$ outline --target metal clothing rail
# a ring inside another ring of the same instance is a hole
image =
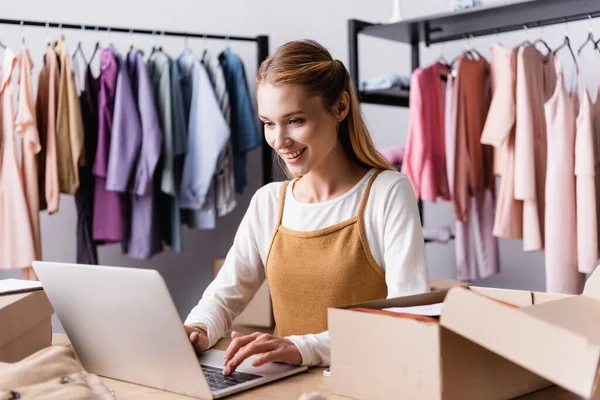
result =
[[[200,33],[183,31],[156,30],[117,26],[110,26],[89,24],[80,24],[56,22],[14,19],[0,18],[0,24],[8,25],[27,26],[32,26],[46,28],[52,28],[94,31],[98,32],[103,31],[111,33],[115,32],[119,33],[138,34],[165,36],[189,38],[195,38],[212,39],[232,41],[253,42],[257,43],[257,63],[258,67],[269,56],[269,37],[265,35],[259,35],[254,37],[248,36],[224,35]],[[262,169],[263,185],[272,181],[273,163],[272,151],[269,145],[263,139],[262,146]]]

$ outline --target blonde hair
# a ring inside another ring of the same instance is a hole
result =
[[[302,86],[310,96],[320,96],[326,109],[331,112],[345,90],[349,96],[349,111],[344,120],[340,123],[338,136],[344,150],[349,157],[361,166],[389,170],[396,170],[376,149],[363,119],[356,90],[347,70],[341,61],[333,59],[329,51],[314,40],[303,40],[289,42],[279,47],[275,54],[269,57],[261,63],[257,75],[257,87],[262,83],[267,82],[274,85],[285,84],[293,84]],[[282,167],[288,176],[292,176],[283,162]]]

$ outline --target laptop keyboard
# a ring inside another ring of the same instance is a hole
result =
[[[200,365],[211,390],[213,392],[221,390],[262,377],[263,376],[235,371],[229,376],[223,376],[223,370],[224,369],[205,365]]]

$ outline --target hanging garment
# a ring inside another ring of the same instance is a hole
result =
[[[19,163],[16,141],[12,83],[12,72],[16,65],[16,59],[11,49],[5,48],[0,75],[0,118],[2,125],[2,142],[0,160],[0,269],[20,269],[31,266],[36,257],[36,249],[33,232],[31,227],[27,200],[23,185],[21,169]]]
[[[109,191],[106,186],[108,170],[108,164],[111,146],[111,138],[117,82],[119,71],[119,66],[114,55],[114,48],[101,49],[101,64],[100,87],[98,110],[99,117],[98,130],[98,141],[93,169],[95,179],[93,227],[93,240],[105,243],[118,243],[123,241],[124,237],[123,211],[121,198],[119,193]]]
[[[577,257],[578,271],[585,273],[591,273],[596,269],[598,258],[598,233],[596,208],[597,204],[595,181],[595,165],[596,159],[594,137],[594,118],[597,118],[595,107],[590,98],[588,91],[584,86],[581,106],[576,120],[575,157],[576,195]]]
[[[230,136],[225,148],[218,158],[214,182],[215,199],[218,217],[222,217],[230,213],[237,206],[236,199],[234,167],[232,141]],[[218,58],[213,56],[210,52],[205,51],[202,58],[202,63],[206,69],[220,107],[222,113],[226,121],[228,126],[231,126],[231,115],[229,95],[227,91],[226,83],[223,71],[220,65]]]
[[[181,222],[179,202],[179,188],[181,180],[181,173],[186,150],[185,138],[187,136],[180,82],[180,79],[176,65],[173,69],[173,60],[163,52],[157,51],[151,55],[148,64],[148,70],[152,83],[161,128],[164,134],[162,162],[159,168],[161,172],[160,190],[158,197],[160,220],[161,239],[175,252],[182,252]]]
[[[178,58],[178,65],[181,76],[182,90],[186,121],[188,119],[188,151],[186,157],[182,176],[181,197],[182,221],[190,227],[198,229],[214,229],[216,225],[216,215],[213,178],[215,174],[219,156],[224,150],[230,135],[229,127],[223,115],[206,70],[193,56],[190,51],[186,51]]]
[[[23,46],[17,59],[20,71],[19,80],[19,89],[17,110],[15,122],[16,126],[14,131],[22,137],[21,146],[21,168],[23,185],[28,211],[30,228],[32,233],[36,260],[42,260],[42,255],[39,211],[39,199],[37,155],[41,148],[36,121],[31,78],[32,62],[29,53]],[[38,280],[31,266],[22,271],[22,277],[31,280]]]
[[[596,97],[592,107],[593,109],[593,127],[594,149],[595,162],[594,165],[594,176],[596,199],[596,209],[598,248],[600,253],[600,86],[596,92]]]
[[[577,256],[576,189],[575,180],[575,144],[576,118],[578,110],[577,88],[570,93],[566,89],[558,57],[554,56],[557,75],[555,90],[544,106],[547,131],[547,167],[545,187],[545,232],[546,290],[550,292],[580,294],[584,283],[583,275],[578,273]]]
[[[492,56],[491,71],[493,95],[480,143],[494,146],[494,174],[501,177],[495,216],[493,234],[497,237],[517,239],[522,239],[523,217],[523,202],[514,198],[515,162],[514,158],[515,146],[516,94],[516,73],[518,48],[509,50],[496,43],[492,46],[491,51]]]
[[[467,143],[472,140],[471,147],[475,148],[482,132],[485,109],[480,108],[487,102],[487,77],[485,71],[487,67],[484,60],[473,61],[461,56],[457,63],[457,79],[449,79],[446,97],[446,144],[449,187],[453,189],[452,196],[454,202],[457,177],[461,174],[463,182],[467,183],[468,179],[464,175],[474,163],[469,160]],[[480,278],[486,278],[499,273],[500,269],[498,241],[493,235],[494,207],[493,174],[493,164],[489,150],[488,159],[480,166],[483,176],[484,188],[467,197],[467,221],[456,218],[455,235],[457,279],[463,281],[474,281],[477,277],[476,260]],[[477,115],[476,121],[467,119]],[[479,79],[474,85],[470,79]],[[465,168],[465,162],[469,167]]]
[[[489,105],[489,65],[485,59],[472,60],[463,55],[458,62],[455,94],[456,120],[455,166],[454,175],[453,202],[456,220],[467,221],[470,196],[488,189],[493,190],[495,185],[493,171],[493,154],[491,146],[481,145],[480,141]]]
[[[247,183],[246,162],[246,156],[248,152],[260,146],[262,142],[262,136],[258,128],[258,122],[252,104],[252,99],[249,92],[244,65],[240,57],[228,48],[219,55],[219,61],[224,73],[227,89],[229,95],[231,111],[231,134],[233,150],[235,182],[236,192],[242,194]]]
[[[446,89],[446,85],[441,76],[448,76],[448,66],[437,62],[428,67],[415,69],[411,79],[409,128],[406,149],[402,166],[402,172],[408,176],[414,188],[416,197],[425,200],[436,202],[438,197],[445,200],[449,199],[445,156],[444,131],[444,100]]]
[[[131,81],[136,109],[132,112],[132,116],[139,118],[142,135],[141,149],[135,173],[134,188],[131,197],[131,221],[124,247],[130,257],[138,259],[148,259],[163,250],[160,232],[160,224],[157,204],[154,187],[155,187],[154,179],[160,157],[163,144],[163,136],[159,123],[154,95],[149,75],[141,51],[135,50],[129,52],[127,56],[127,69]]]
[[[517,60],[516,108],[518,109],[515,130],[515,186],[514,193],[515,199],[524,201],[523,206],[523,243],[524,251],[536,251],[544,249],[544,219],[547,154],[546,123],[544,112],[544,104],[550,97],[554,91],[556,83],[556,74],[552,52],[545,55],[541,54],[534,45],[519,48]]]
[[[353,304],[366,301],[387,298],[387,288],[384,273],[374,261],[363,235],[364,212],[372,184],[381,171],[377,171],[370,179],[359,208],[358,214],[349,220],[317,231],[293,231],[281,225],[288,182],[282,185],[277,225],[265,263],[265,273],[268,281],[273,304],[274,317],[276,322],[275,335],[283,337],[290,335],[318,334],[327,330],[327,308],[345,304]],[[320,254],[319,258],[306,257],[307,254]]]
[[[142,139],[141,123],[138,116],[127,65],[118,53],[112,52],[119,68],[115,94],[114,109],[112,125],[106,182],[106,189],[115,192],[128,192],[134,190],[135,180],[135,170],[140,154]]]
[[[56,123],[59,86],[59,69],[57,56],[53,48],[49,45],[43,59],[43,65],[39,75],[36,105],[36,118],[40,141],[40,151],[38,155],[38,186],[40,210],[48,210],[49,215],[58,211],[60,192],[58,177],[57,155],[56,140]]]
[[[56,126],[57,161],[60,192],[68,194],[74,194],[79,186],[79,168],[83,153],[83,127],[79,99],[77,95],[73,73],[66,43],[62,35],[54,44],[54,49],[59,59],[60,65],[60,74]]]
[[[98,105],[101,83],[101,76],[94,77],[89,64],[85,69],[84,89],[80,95],[82,118],[84,125],[84,139],[85,163],[80,168],[80,184],[75,196],[78,220],[77,225],[77,263],[98,265],[97,244],[93,239],[94,206],[95,188],[95,178],[92,171],[93,165],[96,155],[96,150],[98,142],[98,124],[99,120]]]

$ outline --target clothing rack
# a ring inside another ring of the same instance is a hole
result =
[[[411,71],[421,66],[419,48],[421,41],[426,45],[451,41],[530,28],[571,22],[600,16],[600,2],[592,0],[523,0],[516,3],[511,3],[503,6],[477,7],[464,11],[451,12],[393,23],[384,24],[372,23],[355,19],[348,20],[349,62],[349,72],[362,103],[403,107],[409,107],[409,91],[395,88],[387,90],[363,92],[358,89],[360,84],[358,61],[359,54],[358,43],[358,35],[362,34],[408,44],[411,52]],[[423,203],[419,199],[418,206],[422,224],[423,222]]]
[[[0,24],[9,25],[32,26],[46,28],[54,28],[76,30],[99,31],[135,34],[139,34],[191,38],[213,39],[230,41],[253,42],[257,43],[257,64],[258,66],[269,56],[269,38],[267,35],[249,36],[225,35],[211,34],[181,31],[161,30],[155,30],[136,28],[117,26],[93,25],[43,21],[12,19],[0,18]],[[273,165],[273,160],[272,151],[269,145],[263,140],[261,148],[262,152],[262,171],[263,185],[272,181]]]

